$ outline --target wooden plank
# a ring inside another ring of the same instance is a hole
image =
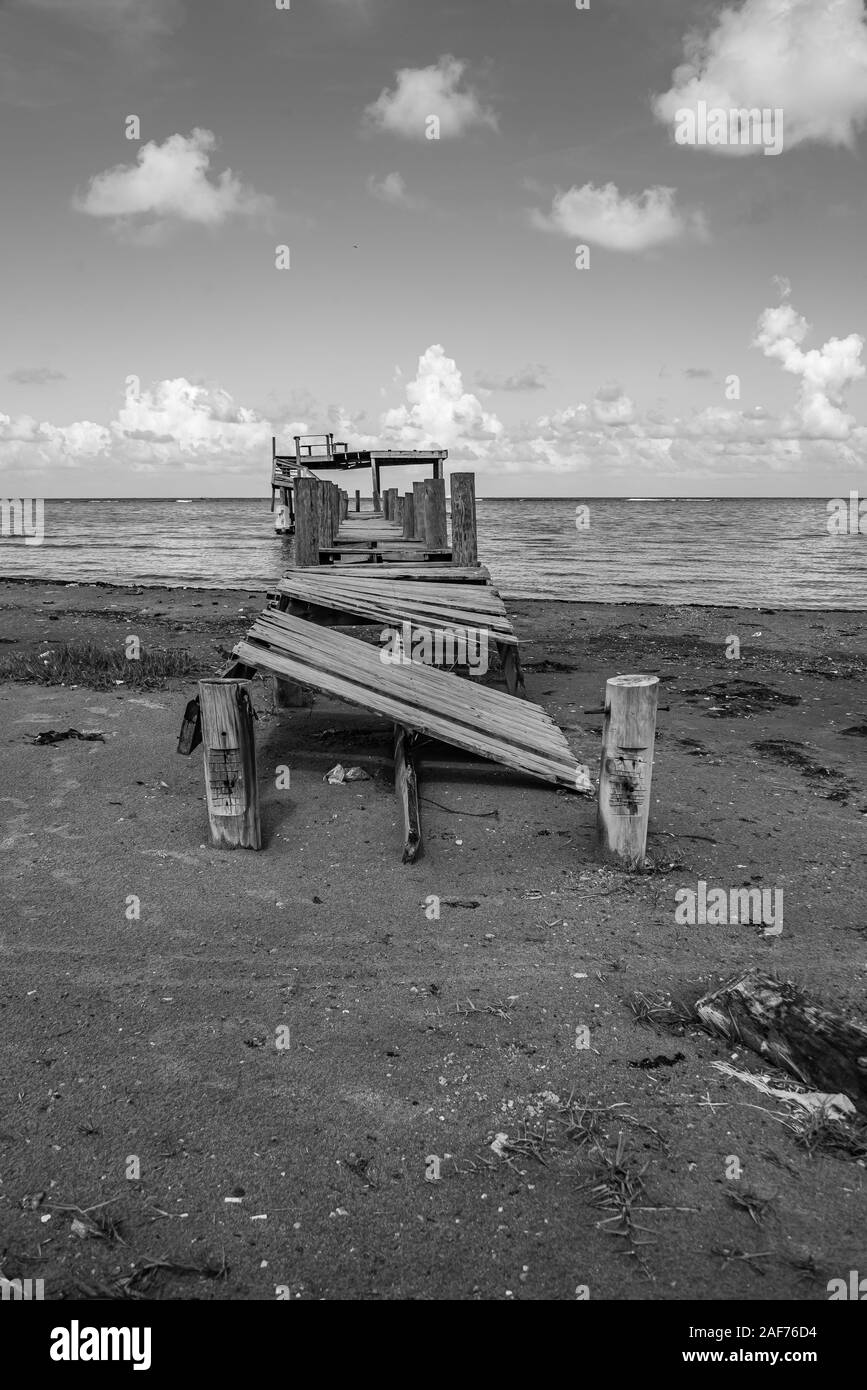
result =
[[[413,662],[401,666],[381,661],[379,648],[279,613],[268,613],[252,627],[248,639],[264,643],[276,654],[297,657],[317,671],[339,671],[348,682],[363,686],[367,690],[387,689],[415,708],[426,709],[432,704],[452,722],[467,726],[471,733],[480,719],[498,737],[515,746],[570,760],[574,757],[561,730],[543,709],[425,664]]]
[[[402,858],[403,864],[416,862],[423,852],[423,847],[419,803],[417,774],[413,754],[414,734],[398,723],[395,727],[395,746],[394,750],[395,784],[402,808],[404,821],[404,847]]]
[[[305,662],[244,641],[238,647],[239,655],[261,668],[312,685],[349,703],[378,713],[391,720],[517,770],[574,792],[583,791],[581,767],[571,754],[569,760],[517,748],[483,728],[471,729],[453,722],[434,711],[415,708],[397,695],[382,689],[369,689],[335,673],[316,669]],[[442,674],[428,668],[422,668],[427,676]],[[457,677],[449,677],[464,687],[468,683]]]
[[[536,738],[553,738],[555,744],[569,751],[565,738],[550,716],[541,707],[451,675],[427,664],[414,662],[404,665],[395,665],[382,661],[380,648],[273,610],[266,610],[250,630],[250,637],[264,641],[282,651],[305,652],[312,657],[312,665],[343,663],[348,679],[362,678],[366,684],[374,686],[389,672],[390,683],[412,698],[418,694],[418,673],[427,673],[431,681],[424,690],[437,693],[442,706],[454,717],[463,720],[485,713],[490,717],[498,716],[505,730],[514,738],[526,731]]]

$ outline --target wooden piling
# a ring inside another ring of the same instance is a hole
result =
[[[417,775],[413,754],[416,735],[401,725],[394,725],[395,742],[394,746],[395,786],[402,807],[404,826],[404,848],[402,858],[403,864],[415,862],[422,855],[422,838]]]
[[[597,832],[603,856],[623,863],[630,868],[639,868],[645,859],[659,683],[657,677],[637,674],[613,677],[607,681],[598,795]]]
[[[317,480],[301,477],[295,481],[296,520],[295,525],[295,562],[297,566],[307,566],[318,565],[319,560]]]
[[[398,526],[403,527],[404,505],[404,498],[399,491],[396,491],[393,504],[393,520]]]
[[[426,479],[424,486],[424,524],[426,545],[430,549],[448,549],[448,537],[445,486],[445,480],[441,478]]]
[[[361,495],[360,490],[355,490],[355,512],[360,514],[361,508]]]
[[[329,485],[323,480],[317,480],[317,521],[318,541],[320,549],[332,547],[333,539],[331,506],[328,490]]]
[[[247,684],[240,681],[207,680],[199,682],[206,793],[212,842],[218,846],[261,849],[261,837],[252,704]]]
[[[412,539],[414,534],[414,496],[413,492],[406,492],[404,496],[403,521],[403,539]]]
[[[413,483],[414,513],[414,523],[413,538],[425,540],[425,523],[424,498],[425,480]]]
[[[477,524],[475,498],[474,474],[470,472],[451,474],[451,504],[452,560],[453,564],[468,567],[478,564]]]

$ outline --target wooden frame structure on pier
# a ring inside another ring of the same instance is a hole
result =
[[[286,529],[293,530],[295,517],[294,486],[299,477],[316,475],[318,471],[336,470],[345,471],[371,469],[373,506],[375,511],[381,507],[381,469],[387,467],[431,467],[433,479],[442,478],[448,450],[349,449],[347,443],[334,440],[333,432],[315,435],[293,436],[294,454],[278,454],[276,438],[272,438],[271,511],[275,508],[275,498],[279,493],[289,524]],[[358,493],[356,495],[356,511],[360,510]]]

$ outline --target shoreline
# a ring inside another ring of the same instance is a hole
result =
[[[648,600],[594,599],[552,597],[524,592],[505,592],[501,589],[501,595],[505,603],[536,603],[548,605],[561,604],[578,607],[596,607],[613,610],[619,608],[646,608],[654,610],[705,610],[811,617],[822,615],[867,614],[867,603],[861,608],[827,606],[789,607],[778,605],[770,607],[765,604],[749,604],[713,603]],[[211,585],[137,581],[121,582],[105,580],[67,580],[38,576],[0,576],[0,593],[4,585],[36,588],[40,586],[62,589],[89,589],[115,591],[120,594],[151,592],[210,595],[217,593],[230,595],[249,594],[252,589],[265,595],[278,581],[277,577],[261,587],[255,581],[242,585]]]

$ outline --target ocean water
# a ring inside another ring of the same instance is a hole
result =
[[[867,534],[830,535],[826,499],[589,499],[589,527],[577,528],[575,499],[481,499],[477,502],[480,557],[505,595],[538,599],[815,608],[867,609]],[[255,588],[271,586],[292,559],[292,541],[276,536],[267,500],[250,499],[46,500],[44,543],[26,546],[21,538],[0,536],[0,576],[48,578],[70,582],[104,581],[120,584]]]

